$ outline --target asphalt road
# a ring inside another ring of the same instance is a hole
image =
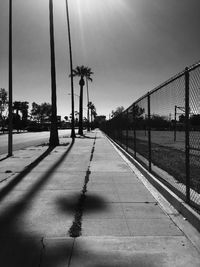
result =
[[[13,151],[21,149],[34,145],[38,145],[48,142],[50,133],[49,131],[45,131],[43,132],[32,132],[22,133],[16,134],[18,133],[13,134]],[[0,155],[5,154],[7,153],[8,149],[8,135],[6,134],[2,135],[0,135]],[[59,136],[70,136],[70,130],[59,130]]]

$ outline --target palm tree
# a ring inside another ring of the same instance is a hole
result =
[[[95,118],[97,113],[96,114],[96,109],[95,105],[91,102],[89,102],[88,107],[88,109],[90,109],[91,125],[92,123],[93,118]]]
[[[87,108],[88,106],[87,113],[87,122],[88,120],[87,125],[87,130],[90,131],[90,127],[89,112],[89,94],[88,85],[88,81],[92,81],[91,82],[93,81],[91,77],[91,75],[95,74],[91,71],[91,68],[86,67],[87,71],[86,81],[87,93]]]
[[[72,113],[71,122],[71,138],[75,138],[76,137],[75,132],[74,112],[74,93],[73,76],[73,69],[72,52],[71,41],[70,24],[69,15],[68,0],[66,0],[66,14],[67,18],[68,34],[69,46],[70,62],[70,69],[71,85],[71,106],[72,110],[71,115]]]
[[[73,74],[72,74],[75,78],[75,76],[80,77],[79,83],[80,87],[80,92],[79,109],[79,128],[78,133],[79,135],[83,135],[83,88],[85,84],[84,76],[85,77],[87,77],[87,68],[82,65],[83,66],[77,66],[76,69],[73,69]]]
[[[56,98],[57,100],[56,93],[56,77],[55,58],[54,38],[54,34],[53,15],[53,4],[52,0],[49,0],[49,14],[50,34],[50,42],[51,62],[51,97],[52,105],[51,124],[50,137],[49,141],[49,145],[53,147],[59,145],[58,131],[57,126],[57,107]]]
[[[92,102],[91,108],[90,106],[91,112],[91,123],[93,119],[94,120],[96,116],[96,108],[94,104]]]

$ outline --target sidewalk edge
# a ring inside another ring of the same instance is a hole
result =
[[[138,169],[151,184],[162,194],[175,209],[179,212],[200,232],[200,215],[196,212],[186,203],[176,195],[168,188],[163,184],[154,176],[147,170],[136,160],[121,147],[114,141],[108,136],[104,133],[105,137],[107,138],[111,141],[113,145],[119,149],[128,160],[135,165]]]

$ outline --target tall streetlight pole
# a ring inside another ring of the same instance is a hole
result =
[[[13,100],[12,91],[12,0],[9,0],[9,126],[8,143],[8,156],[12,156],[13,152],[13,138],[12,134],[13,130],[13,122],[12,105]]]
[[[49,0],[49,13],[50,33],[50,43],[51,63],[51,96],[52,106],[51,125],[50,137],[49,142],[50,146],[55,146],[59,145],[58,131],[57,126],[57,105],[56,100],[57,102],[56,91],[56,76],[55,57],[54,38],[54,33],[53,14],[53,0]]]
[[[66,12],[67,18],[68,34],[69,46],[70,62],[70,70],[71,86],[71,107],[72,111],[71,126],[71,138],[76,138],[75,131],[74,125],[75,127],[74,120],[74,91],[73,74],[73,66],[72,55],[71,38],[70,26],[69,15],[68,0],[66,0]]]

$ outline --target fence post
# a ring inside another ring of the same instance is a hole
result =
[[[126,115],[126,124],[125,122],[126,128],[126,151],[128,151],[128,136],[129,138],[128,131],[128,110],[127,108]]]
[[[189,152],[190,154],[189,141],[189,130],[190,132],[189,125],[189,115],[190,111],[189,102],[189,72],[188,68],[185,68],[185,156],[186,174],[186,202],[189,203],[190,201],[190,157]]]
[[[123,131],[122,118],[122,114],[118,115],[120,116],[120,143],[122,147],[123,144]]]
[[[135,109],[135,105],[133,105],[133,131],[134,137],[133,135],[134,149],[134,158],[136,158],[136,118]]]
[[[177,107],[175,104],[174,118],[174,142],[176,142],[176,128],[177,120],[176,122],[177,111]]]
[[[152,163],[151,150],[151,117],[150,102],[150,94],[149,92],[147,96],[148,100],[148,143],[149,159],[149,170],[151,173],[152,165],[151,167]]]

